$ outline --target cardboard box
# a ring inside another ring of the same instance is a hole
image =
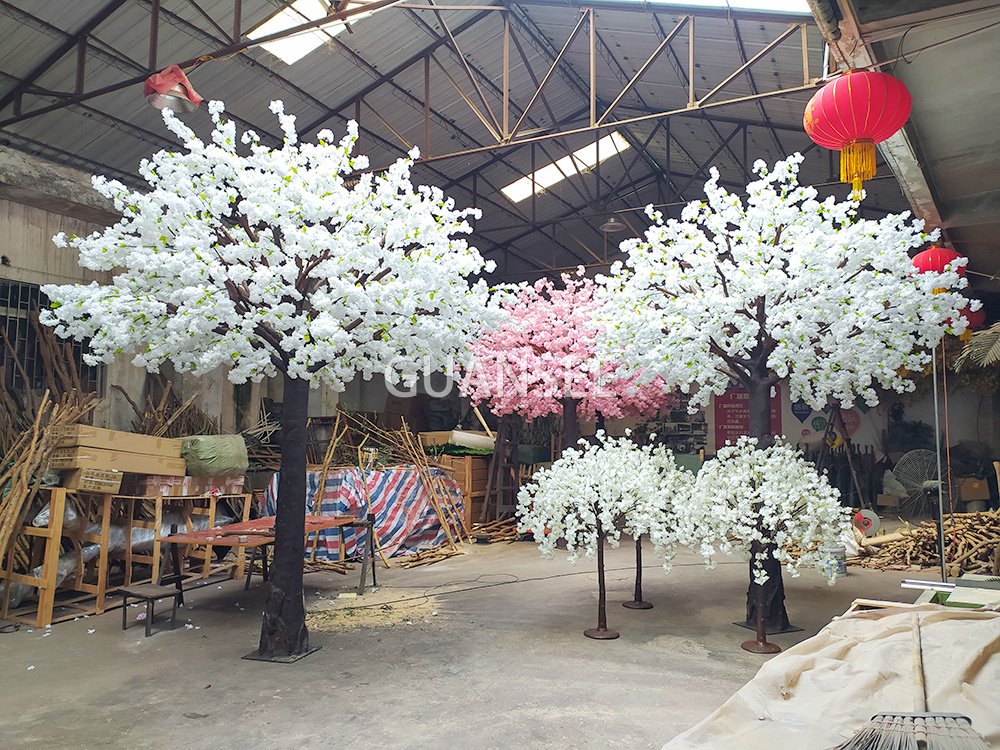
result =
[[[398,396],[390,393],[387,397],[385,407],[382,413],[398,415],[406,417],[422,413],[422,408],[427,400],[426,394],[416,394],[411,397]]]
[[[437,445],[442,445],[448,443],[450,439],[452,431],[427,431],[419,433],[418,437],[422,446]]]
[[[61,483],[63,487],[79,491],[106,494],[115,494],[119,493],[124,474],[120,471],[85,468],[70,470],[64,473]]]
[[[140,496],[186,497],[210,495],[230,495],[243,493],[245,476],[227,476],[205,477],[153,475],[138,477],[135,488],[135,495]]]
[[[898,496],[886,494],[878,494],[876,500],[876,506],[893,507],[898,507],[900,499]]]
[[[58,448],[54,450],[48,466],[53,469],[95,469],[144,474],[183,476],[186,472],[186,465],[184,459],[110,450],[105,450],[84,446]]]
[[[959,495],[961,500],[965,502],[979,500],[989,500],[990,496],[989,487],[987,481],[971,478],[964,478],[959,480]]]
[[[74,424],[59,429],[60,439],[56,446],[63,447],[85,446],[105,450],[144,454],[177,459],[181,457],[181,441],[177,439],[164,438],[99,428],[86,425]]]

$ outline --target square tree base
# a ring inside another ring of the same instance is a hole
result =
[[[302,653],[286,656],[281,656],[267,657],[260,655],[258,651],[252,652],[240,658],[247,660],[261,661],[279,663],[293,663],[321,649],[321,646],[315,646]]]

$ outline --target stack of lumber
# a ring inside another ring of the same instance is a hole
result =
[[[443,546],[436,548],[422,551],[402,558],[399,565],[404,568],[410,568],[432,563],[438,562],[453,556],[464,554],[461,550],[456,547]]]
[[[457,549],[457,543],[469,539],[469,530],[465,517],[453,496],[444,483],[432,474],[430,461],[422,448],[418,437],[407,429],[405,422],[399,431],[384,430],[365,418],[358,416],[349,417],[352,427],[374,439],[372,441],[390,447],[394,454],[405,462],[414,466],[427,493],[431,504],[445,533],[450,548]]]
[[[171,381],[154,372],[147,375],[147,386],[150,392],[147,396],[145,409],[141,410],[124,389],[117,385],[111,385],[121,393],[136,414],[136,419],[133,423],[133,433],[160,437],[178,437],[190,435],[219,434],[220,430],[216,421],[204,413],[194,404],[201,391],[195,392],[182,402]],[[160,391],[160,398],[154,398],[153,392],[158,387]]]
[[[356,568],[352,562],[343,561],[311,560],[305,563],[305,570],[310,572],[321,571],[330,571],[345,575]],[[257,572],[261,569],[259,564],[255,564],[257,569],[253,572]]]
[[[472,535],[477,543],[494,543],[504,541],[511,542],[516,541],[521,537],[517,529],[515,519],[511,518],[489,522],[472,524]]]
[[[995,576],[1000,574],[1000,511],[948,514],[944,520],[945,561],[949,575],[956,576],[962,573],[977,573]],[[937,524],[931,520],[912,527],[908,523],[901,531],[864,540],[858,557],[849,559],[849,563],[868,567],[909,568],[933,567],[940,565]]]

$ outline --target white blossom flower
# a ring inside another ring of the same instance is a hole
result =
[[[856,201],[817,200],[817,191],[796,181],[802,156],[796,153],[768,170],[762,161],[754,165],[759,179],[749,184],[746,200],[721,188],[717,170],[705,186],[707,201],[689,203],[678,222],[648,209],[654,223],[642,237],[621,243],[628,259],[613,266],[611,276],[597,278],[607,289],[609,303],[598,311],[603,333],[598,343],[599,355],[605,363],[624,361],[644,382],[657,376],[691,394],[690,409],[704,407],[734,381],[752,379],[760,361],[768,378],[788,378],[791,401],[801,398],[818,411],[832,399],[850,407],[859,395],[872,407],[878,400],[876,386],[901,392],[914,389],[907,371],[919,372],[930,360],[929,352],[946,332],[961,333],[968,322],[960,314],[967,300],[956,292],[967,284],[956,271],[966,260],[955,261],[946,273],[916,273],[907,251],[937,237],[937,231],[924,235],[922,222],[905,213],[876,220],[858,218]]]
[[[271,104],[285,138],[280,148],[267,148],[253,132],[238,137],[220,102],[212,102],[208,109],[216,128],[205,142],[168,110],[164,110],[165,125],[183,141],[184,151],[160,151],[140,165],[140,173],[149,184],[147,192],[133,191],[116,181],[95,177],[93,186],[116,204],[123,218],[103,232],[70,240],[85,268],[115,272],[112,285],[45,285],[54,308],[41,312],[41,319],[61,336],[89,340],[88,363],[108,362],[118,353],[131,355],[133,364],[154,371],[169,358],[178,370],[202,374],[224,365],[232,382],[256,381],[282,373],[342,390],[358,372],[367,379],[388,369],[412,383],[420,373],[471,362],[468,341],[496,316],[483,281],[471,285],[467,278],[493,266],[457,235],[471,231],[467,219],[479,211],[459,208],[437,188],[412,185],[409,159],[400,159],[379,175],[366,172],[369,160],[353,153],[358,131],[352,122],[338,144],[329,131],[321,131],[319,143],[299,143],[294,119],[278,101]],[[66,245],[66,237],[57,234],[56,245]]]
[[[743,436],[733,445],[728,444],[719,450],[716,457],[706,462],[699,472],[692,491],[683,497],[684,502],[673,504],[677,536],[695,547],[713,567],[715,553],[731,554],[738,551],[750,557],[752,544],[757,541],[764,548],[752,559],[752,575],[756,583],[763,584],[768,578],[761,565],[771,554],[795,577],[802,567],[822,568],[829,558],[823,547],[839,543],[840,535],[850,527],[850,510],[839,503],[839,493],[799,451],[780,441],[765,449],[758,449],[756,439]],[[829,584],[836,582],[836,570],[828,569]],[[797,558],[789,553],[793,544],[802,552]]]
[[[539,469],[518,494],[519,528],[531,530],[542,554],[551,557],[559,540],[565,539],[570,560],[575,562],[581,554],[592,557],[596,554],[598,539],[598,522],[611,547],[618,547],[623,531],[636,538],[642,534],[648,534],[658,554],[663,555],[668,570],[675,542],[672,509],[675,504],[684,505],[694,479],[690,473],[678,467],[670,450],[660,446],[637,446],[628,436],[617,438],[598,432],[594,444],[581,439],[579,448],[568,448],[550,467]]]

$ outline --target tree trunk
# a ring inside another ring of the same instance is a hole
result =
[[[747,594],[746,627],[753,629],[757,629],[757,601],[764,602],[764,624],[767,633],[776,633],[791,629],[784,603],[784,589],[780,564],[772,557],[764,563],[764,568],[768,575],[768,579],[761,587],[753,581],[752,561],[750,565],[750,582]],[[770,382],[766,370],[761,373],[756,373],[749,384],[748,391],[749,433],[751,437],[757,438],[759,450],[773,445],[774,439],[771,429]]]
[[[768,576],[767,580],[762,586],[753,581],[753,562],[749,566],[750,583],[747,594],[746,617],[746,626],[753,629],[758,628],[758,601],[763,602],[764,613],[763,624],[767,634],[779,633],[792,629],[784,604],[784,589],[780,563],[772,555],[763,563],[763,567]],[[768,545],[773,553],[774,545]]]
[[[563,408],[563,421],[562,440],[561,451],[569,447],[576,447],[579,437],[579,426],[577,410],[580,399],[567,397],[560,400]]]
[[[755,378],[749,383],[748,392],[748,403],[749,433],[750,437],[757,438],[757,448],[762,449],[770,447],[774,442],[771,430],[771,410],[770,397],[771,384],[765,373]]]
[[[303,654],[309,650],[308,633],[306,626],[303,587],[304,529],[306,510],[306,427],[308,412],[309,383],[305,380],[286,375],[284,379],[284,392],[281,440],[281,457],[275,525],[274,557],[270,572],[269,593],[265,604],[258,656],[266,658],[279,658]]]
[[[767,593],[764,586],[757,586],[751,583],[751,592],[747,592],[749,597],[752,593],[756,596],[754,616],[756,639],[742,644],[744,650],[754,653],[767,654],[776,653],[782,650],[778,646],[767,641],[767,625],[765,618],[767,607],[765,599]],[[775,545],[754,541],[751,546],[751,581],[753,577],[752,568],[752,559],[763,552],[771,557],[772,561]],[[773,573],[769,573],[769,580]],[[749,606],[748,608],[748,622],[749,620]]]
[[[619,637],[619,632],[607,629],[606,606],[606,591],[604,561],[604,545],[606,534],[602,527],[600,520],[597,520],[597,560],[599,591],[598,616],[598,627],[584,631],[586,637],[603,640],[615,639]]]
[[[654,605],[643,600],[642,595],[642,534],[638,534],[635,539],[636,557],[636,570],[634,596],[634,600],[623,602],[622,606],[631,609],[652,609]]]

